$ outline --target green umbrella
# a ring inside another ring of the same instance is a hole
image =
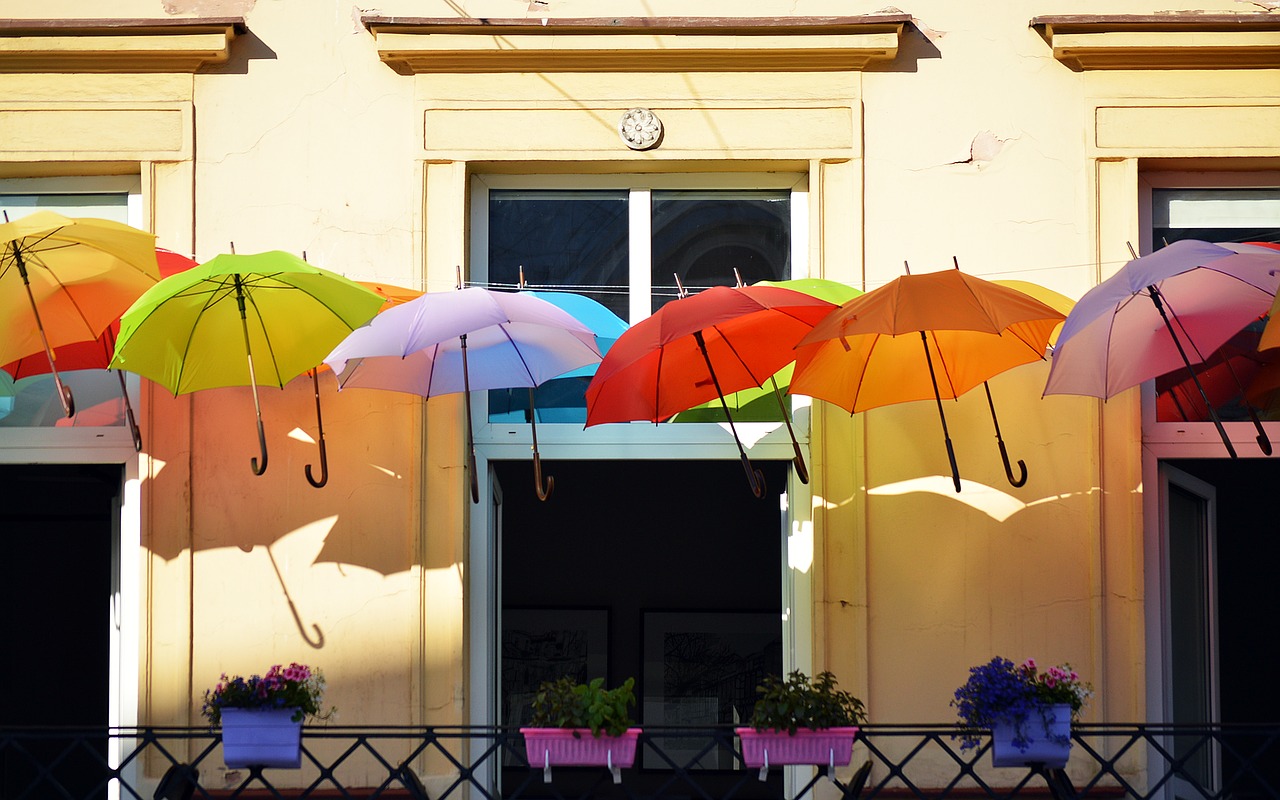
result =
[[[210,388],[249,385],[253,391],[261,458],[250,460],[254,473],[261,476],[267,466],[267,452],[257,389],[258,383],[282,387],[292,379],[317,366],[332,349],[355,328],[372,319],[385,300],[361,284],[307,263],[304,259],[279,250],[247,255],[227,254],[217,256],[199,266],[164,279],[142,295],[123,315],[111,368],[129,370],[159,383],[177,395]]]

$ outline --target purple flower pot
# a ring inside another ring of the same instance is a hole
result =
[[[1047,768],[1062,768],[1067,763],[1071,746],[1070,738],[1071,706],[1067,704],[1056,704],[1033,710],[1022,723],[1021,732],[1027,741],[1020,747],[1013,743],[1018,734],[1017,725],[1011,720],[1004,720],[996,723],[992,729],[992,760],[995,767],[1020,767],[1038,763]]]
[[[299,768],[301,764],[300,742],[302,722],[292,720],[295,709],[259,709],[221,708],[223,755],[226,766],[233,768],[247,768],[253,766]]]

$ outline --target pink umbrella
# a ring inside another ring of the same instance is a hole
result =
[[[426,397],[459,392],[467,393],[466,424],[472,499],[478,503],[469,397],[470,391],[535,386],[575,369],[601,361],[594,333],[569,313],[527,293],[507,293],[473,287],[455,291],[428,293],[382,312],[364,326],[353,331],[323,360],[337,376],[340,388],[359,387],[414,393]],[[536,434],[533,427],[533,457],[539,497],[545,500],[554,486],[550,480],[544,490]]]
[[[1279,280],[1280,252],[1269,252],[1264,248],[1233,248],[1196,240],[1182,240],[1125,264],[1117,273],[1085,293],[1066,318],[1053,357],[1044,394],[1073,394],[1108,398],[1123,390],[1169,372],[1203,362],[1244,327],[1265,315],[1273,302]],[[1213,421],[1231,457],[1237,456],[1219,419],[1205,397]],[[1259,446],[1269,455],[1272,448],[1255,415]],[[1206,394],[1192,373],[1202,396]]]

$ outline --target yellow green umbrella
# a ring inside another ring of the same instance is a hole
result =
[[[375,316],[385,298],[358,283],[313,265],[285,251],[271,251],[249,255],[222,254],[193,269],[165,278],[140,297],[123,315],[111,368],[129,370],[159,383],[177,395],[210,388],[248,385],[253,391],[262,460],[252,459],[253,473],[260,475],[266,470],[267,454],[257,390],[258,383],[280,387],[321,363],[327,354],[354,329]]]

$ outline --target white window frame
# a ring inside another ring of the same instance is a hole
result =
[[[1138,187],[1139,217],[1142,244],[1140,253],[1153,252],[1152,229],[1153,223],[1152,190],[1164,188],[1267,188],[1280,187],[1280,171],[1228,172],[1205,172],[1168,171],[1140,173]],[[1170,458],[1186,458],[1227,456],[1219,434],[1211,421],[1197,422],[1157,421],[1155,380],[1143,382],[1141,387],[1142,419],[1142,439],[1146,447],[1172,445]],[[1223,427],[1241,457],[1261,456],[1255,439],[1256,431],[1250,421],[1223,421]],[[1280,446],[1280,421],[1263,421],[1264,429],[1275,445]],[[1179,451],[1177,445],[1187,445],[1187,451]]]
[[[610,189],[631,191],[630,217],[633,267],[630,273],[632,323],[650,315],[651,270],[636,268],[636,261],[648,258],[650,237],[647,197],[652,191],[690,189],[788,190],[791,194],[791,278],[808,276],[809,217],[807,176],[795,173],[717,174],[573,176],[566,175],[522,176],[482,174],[473,176],[471,184],[470,284],[487,284],[488,196],[490,189]],[[559,458],[601,457],[591,450],[576,451],[576,447],[627,446],[629,458],[672,458],[672,447],[692,449],[678,458],[737,457],[737,451],[725,423],[682,423],[655,425],[650,422],[593,426],[589,428],[563,423],[542,423],[537,426],[540,449],[553,449]],[[471,396],[475,443],[488,449],[493,457],[526,457],[531,445],[530,425],[489,421],[485,392],[476,392]],[[750,445],[752,458],[787,459],[793,454],[790,440],[783,422],[734,422],[741,436]],[[803,448],[808,445],[808,398],[794,397],[791,404],[794,431]]]
[[[112,591],[106,608],[100,609],[104,623],[110,626],[108,724],[114,727],[130,727],[138,725],[141,592],[142,573],[140,459],[127,426],[79,427],[0,428],[0,464],[122,464],[124,481],[116,524],[111,581]],[[0,179],[0,194],[78,194],[127,193],[128,223],[145,231],[140,174],[127,175]],[[115,738],[108,741],[108,763],[118,767],[124,742]],[[130,375],[127,381],[131,404],[138,408],[138,378]]]
[[[531,442],[530,425],[488,422],[486,392],[472,394],[472,413],[480,503],[471,504],[469,554],[469,703],[472,724],[495,724],[499,678],[493,631],[500,602],[497,567],[499,555],[494,538],[492,461],[529,459]],[[809,213],[808,176],[800,173],[711,173],[703,174],[527,175],[473,174],[470,186],[470,283],[487,283],[488,194],[491,189],[624,189],[633,192],[632,201],[656,190],[704,189],[787,190],[791,193],[791,278],[809,275],[809,242],[814,234]],[[538,442],[544,461],[606,459],[636,460],[737,459],[739,454],[726,425],[706,423],[655,424],[640,422],[583,428],[573,424],[538,424]],[[784,671],[796,669],[812,672],[812,576],[813,556],[812,493],[789,469],[786,489],[781,548]],[[785,426],[781,423],[735,423],[754,460],[790,460],[795,455]],[[651,314],[650,269],[631,269],[633,321]],[[632,259],[648,255],[648,203],[631,203]],[[810,403],[805,397],[792,398],[792,425],[808,463]],[[502,491],[519,491],[532,488],[503,486]],[[788,772],[788,782],[800,780]]]

